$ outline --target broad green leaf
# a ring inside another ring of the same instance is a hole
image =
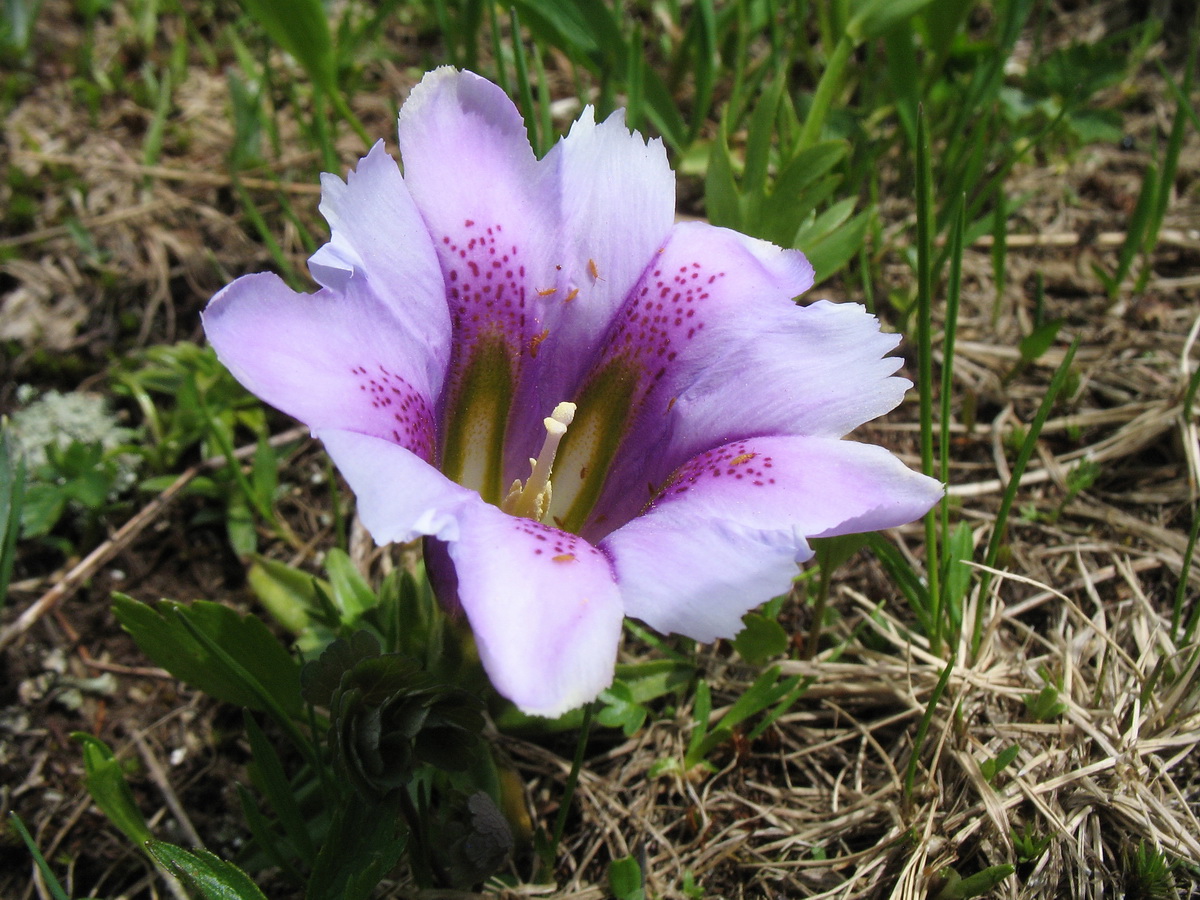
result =
[[[93,800],[111,822],[135,845],[144,846],[152,837],[141,811],[137,806],[121,766],[106,743],[92,735],[82,732],[75,732],[70,736],[82,746],[85,771],[85,785]]]
[[[1019,350],[1022,360],[1030,362],[1039,358],[1048,351],[1053,344],[1064,322],[1062,318],[1041,323],[1020,341]]]
[[[121,594],[114,594],[114,615],[150,659],[190,685],[222,701],[265,712],[266,707],[254,684],[228,666],[209,649],[202,645],[175,616],[181,615],[232,658],[275,704],[289,715],[296,716],[301,712],[299,667],[288,652],[259,619],[251,615],[242,616],[222,604],[199,600],[189,606],[165,599],[153,607]]]
[[[629,686],[622,681],[615,681],[611,687],[600,694],[600,699],[604,704],[597,714],[597,720],[606,727],[621,728],[627,737],[636,733],[643,725],[647,716],[647,709],[636,701]]]
[[[203,849],[191,852],[170,843],[151,840],[145,844],[150,853],[158,863],[197,890],[205,900],[268,900],[244,871],[232,864]]]
[[[671,659],[656,659],[645,662],[632,664],[617,665],[617,678],[629,687],[634,701],[638,703],[645,703],[683,688],[693,676],[695,670],[694,666]]]
[[[258,599],[273,617],[286,628],[294,633],[299,633],[308,626],[310,614],[320,608],[315,582],[320,582],[328,595],[332,590],[331,586],[309,574],[279,561],[256,555],[247,575],[250,585]]]
[[[353,794],[334,814],[329,830],[316,857],[305,896],[306,900],[369,900],[379,882],[398,862],[407,842],[407,835],[392,805],[379,803],[371,806]]]
[[[840,270],[852,258],[858,253],[863,244],[871,216],[869,211],[863,211],[836,227],[829,224],[837,220],[853,206],[854,197],[836,204],[817,217],[812,230],[816,239],[810,240],[806,237],[798,238],[794,245],[803,251],[814,269],[814,279],[818,283]],[[831,230],[821,232],[828,224]]]
[[[20,510],[21,535],[26,538],[47,535],[60,518],[66,506],[67,498],[59,486],[35,481],[26,488]]]
[[[910,17],[929,4],[930,0],[862,0],[855,4],[854,13],[846,28],[846,33],[858,43],[881,36],[893,26]]]
[[[354,565],[349,556],[339,548],[332,548],[328,553],[326,559],[326,570],[333,590],[331,597],[338,608],[341,615],[343,624],[353,626],[363,613],[377,605],[378,598]]]
[[[297,60],[317,87],[327,92],[336,90],[336,68],[333,49],[333,43],[326,12],[321,0],[240,0],[246,11],[268,34],[275,43]]]
[[[608,868],[608,875],[609,887],[616,900],[645,900],[645,891],[643,885],[643,873],[637,860],[630,856],[611,861]]]
[[[743,618],[744,628],[735,636],[733,643],[735,650],[748,662],[754,665],[762,665],[768,660],[786,652],[790,642],[788,634],[777,621],[757,613],[748,613]]]

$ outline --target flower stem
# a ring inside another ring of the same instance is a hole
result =
[[[566,826],[566,822],[582,766],[592,719],[596,704],[593,702],[586,705],[583,710],[583,718],[572,766],[565,785],[563,796],[556,818],[553,831],[550,857],[552,862],[556,859],[559,845]]]

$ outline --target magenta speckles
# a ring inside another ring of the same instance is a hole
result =
[[[711,296],[709,289],[726,275],[723,271],[709,271],[703,264],[695,261],[668,272],[659,267],[646,273],[626,301],[608,352],[608,358],[620,356],[642,365],[648,375],[655,380],[661,377],[662,364],[673,362],[683,346],[705,328],[705,303]]]
[[[731,479],[744,482],[746,486],[763,487],[777,483],[772,473],[774,462],[771,456],[754,451],[747,441],[738,441],[705,452],[693,458],[681,467],[662,490],[655,502],[659,502],[684,494],[697,482],[703,479]]]
[[[360,365],[351,368],[351,372],[358,382],[360,394],[365,394],[370,405],[383,419],[380,425],[381,434],[429,462],[433,456],[434,413],[427,400],[404,379],[380,364],[369,369]]]
[[[466,218],[458,235],[444,235],[436,246],[445,278],[448,302],[455,331],[461,340],[470,343],[481,331],[494,330],[509,334],[524,334],[527,318],[526,310],[527,296],[526,273],[517,245],[503,240],[502,224],[483,225]]]
[[[884,449],[839,438],[900,402],[906,381],[891,377],[900,361],[886,358],[898,339],[881,334],[874,319],[850,304],[794,304],[812,284],[813,270],[802,254],[701,222],[673,222],[674,182],[662,143],[629,133],[619,112],[600,124],[589,107],[553,151],[538,160],[516,106],[499,88],[476,75],[446,67],[429,74],[414,88],[399,118],[404,173],[379,142],[345,182],[326,176],[321,206],[334,235],[309,263],[322,287],[318,294],[297,294],[274,274],[246,275],[214,297],[204,324],[221,360],[252,392],[312,426],[356,495],[358,518],[380,543],[430,538],[428,563],[443,604],[470,623],[481,661],[499,691],[527,713],[554,717],[595,698],[612,680],[624,615],[703,641],[733,636],[755,602],[784,592],[812,551],[807,538],[888,527],[918,518],[942,495],[939,484],[909,471]],[[550,414],[567,405],[578,406],[574,417]]]
[[[598,552],[577,536],[529,519],[521,518],[514,518],[515,527],[522,534],[534,538],[533,554],[537,556],[549,555],[554,562],[567,562],[577,560],[581,554]]]

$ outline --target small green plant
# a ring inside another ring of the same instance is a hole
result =
[[[1015,867],[1009,864],[1002,864],[985,868],[967,877],[963,877],[952,867],[945,867],[939,872],[940,886],[936,891],[930,893],[930,900],[966,900],[988,894],[1015,871]]]
[[[1034,863],[1042,856],[1053,842],[1054,836],[1050,834],[1042,834],[1032,823],[1026,823],[1019,830],[1015,828],[1010,832],[1016,857],[1020,864],[1027,865]]]
[[[220,502],[224,509],[223,521],[232,547],[242,555],[254,554],[258,546],[257,522],[265,522],[277,536],[291,543],[294,538],[275,512],[280,456],[287,448],[275,449],[268,441],[267,410],[235,381],[210,348],[184,342],[173,345],[153,347],[118,362],[110,374],[115,394],[132,400],[141,414],[148,439],[136,448],[150,471],[161,473],[142,482],[142,490],[158,491],[173,485],[185,460],[197,454],[203,459],[224,457],[227,465],[190,480],[186,492]],[[248,476],[243,470],[243,464],[235,455],[235,446],[245,433],[257,438]]]
[[[980,770],[984,777],[990,784],[994,782],[998,774],[1006,768],[1014,761],[1020,750],[1019,746],[1014,744],[1006,748],[994,757],[980,762]]]
[[[630,856],[614,860],[609,864],[608,871],[609,888],[616,900],[646,900],[645,881],[644,874],[638,860]]]
[[[24,473],[20,508],[21,534],[27,538],[48,538],[68,512],[73,513],[86,543],[98,530],[100,519],[135,482],[139,459],[131,450],[136,432],[119,424],[103,398],[93,394],[48,392],[16,412],[11,421],[12,439],[5,452],[10,477],[16,474],[12,467],[12,455],[17,452],[23,459]],[[66,537],[57,536],[49,541],[67,551],[73,545]],[[28,398],[28,391],[18,391]]]
[[[1026,708],[1026,713],[1031,720],[1037,722],[1051,722],[1058,719],[1067,712],[1069,706],[1060,699],[1061,683],[1053,679],[1046,667],[1039,667],[1038,672],[1045,685],[1036,693],[1030,693],[1023,698]]]
[[[1163,851],[1142,840],[1136,844],[1124,850],[1121,855],[1123,888],[1125,900],[1165,900],[1178,896],[1173,873],[1177,865]]]

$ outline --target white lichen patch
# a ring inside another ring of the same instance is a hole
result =
[[[23,385],[17,390],[18,401],[29,404],[13,413],[10,425],[28,472],[32,474],[49,462],[49,448],[65,449],[73,443],[99,444],[107,456],[137,438],[138,431],[121,425],[103,396],[80,392],[61,393],[52,389],[31,403],[32,388]],[[113,488],[120,493],[135,484],[140,459],[136,454],[118,453],[113,456],[119,470]]]

